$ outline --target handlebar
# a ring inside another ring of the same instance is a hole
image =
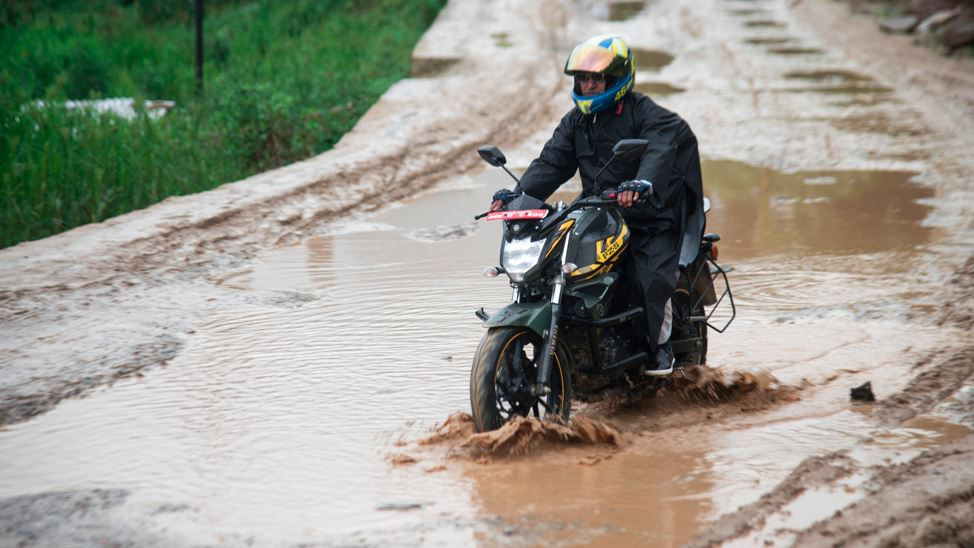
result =
[[[618,206],[617,189],[610,189],[602,192],[601,195],[578,199],[563,210],[558,212],[556,218],[560,219],[572,212],[583,207],[596,206]],[[652,194],[652,189],[648,192],[641,194],[636,203],[645,203]],[[485,217],[492,212],[488,211],[475,216],[473,220],[478,220]]]
[[[570,213],[578,209],[585,207],[595,206],[612,207],[610,206],[620,207],[617,200],[617,193],[616,189],[604,190],[600,196],[595,196],[579,199],[571,204],[563,210],[559,211],[557,216],[554,217],[555,221],[547,221],[553,224],[557,224]],[[649,197],[652,192],[647,192],[638,198],[637,203],[644,203]]]

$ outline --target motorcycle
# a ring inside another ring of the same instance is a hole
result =
[[[615,391],[635,395],[664,386],[668,378],[644,375],[650,357],[633,338],[631,324],[645,314],[643,307],[629,302],[624,289],[623,256],[629,241],[629,230],[619,208],[614,189],[600,190],[598,178],[612,162],[639,158],[649,144],[645,139],[626,139],[615,144],[612,157],[595,176],[596,195],[550,205],[523,193],[508,203],[504,209],[475,216],[503,222],[499,265],[484,270],[487,277],[507,276],[513,289],[512,302],[492,315],[480,308],[476,313],[487,329],[473,357],[470,385],[471,412],[478,432],[496,429],[518,415],[568,421],[573,400],[595,402]],[[703,234],[709,201],[704,197],[704,207],[690,214],[683,234],[677,288],[670,300],[673,321],[670,339],[675,358],[674,373],[706,361],[708,328],[722,333],[737,316],[725,269],[717,264],[719,234]],[[483,146],[477,152],[490,165],[501,168],[517,182],[518,178],[505,167],[506,158],[495,146]],[[710,322],[726,296],[731,307],[730,317],[719,327]],[[724,281],[718,298],[714,282],[717,275]]]

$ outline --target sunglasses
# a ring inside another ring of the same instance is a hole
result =
[[[606,75],[602,73],[575,73],[574,76],[576,83],[585,83],[591,81],[596,83],[600,83],[606,81]]]

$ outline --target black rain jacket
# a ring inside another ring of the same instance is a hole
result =
[[[658,105],[641,92],[631,91],[614,108],[592,115],[583,115],[576,107],[565,115],[544,147],[539,157],[532,162],[522,177],[519,187],[525,193],[544,201],[562,184],[579,171],[583,188],[582,196],[590,196],[596,193],[594,177],[598,171],[612,156],[612,147],[621,139],[641,138],[649,140],[649,147],[642,157],[628,161],[618,160],[599,176],[600,189],[612,188],[625,181],[635,179],[647,180],[653,184],[653,194],[650,199],[623,211],[628,222],[665,228],[672,227],[682,231],[685,216],[696,207],[702,207],[702,182],[697,141],[688,124],[676,114]]]

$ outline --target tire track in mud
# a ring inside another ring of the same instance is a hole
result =
[[[974,539],[974,473],[969,464],[974,455],[974,435],[928,451],[906,463],[864,467],[844,451],[806,459],[772,490],[755,502],[723,516],[714,524],[687,543],[688,548],[714,547],[735,540],[754,545],[795,545],[892,546],[969,545]],[[816,491],[835,492],[837,484],[846,492],[861,488],[858,499],[805,529],[766,529],[773,517],[790,514],[787,509],[807,493]],[[859,477],[850,483],[840,483]]]

